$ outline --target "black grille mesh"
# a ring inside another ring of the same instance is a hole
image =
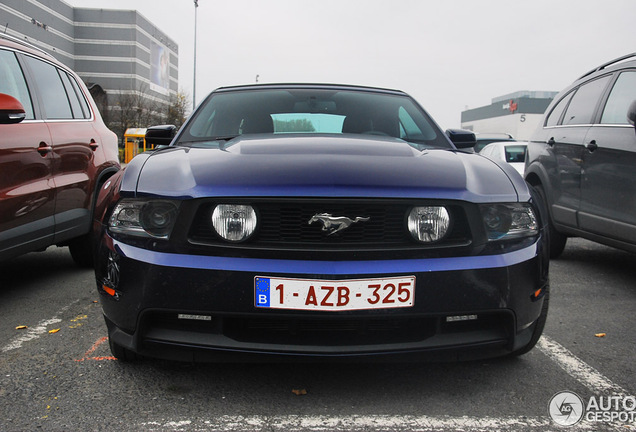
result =
[[[346,247],[366,248],[401,247],[414,246],[415,243],[407,231],[406,220],[408,212],[414,205],[410,203],[367,203],[340,201],[316,202],[299,201],[301,202],[249,202],[257,211],[259,222],[257,232],[249,241],[240,245],[246,248],[255,247],[271,247],[282,246],[286,248],[311,249]],[[197,244],[222,245],[226,244],[216,234],[211,224],[211,215],[216,203],[205,203],[197,209],[189,235],[189,239]],[[328,213],[335,217],[344,216],[353,219],[357,217],[370,219],[351,224],[349,228],[331,235],[324,231],[321,223],[308,224],[314,214]],[[452,230],[445,240],[447,242],[469,241],[470,232],[464,210],[460,206],[450,205],[449,209],[453,220]]]

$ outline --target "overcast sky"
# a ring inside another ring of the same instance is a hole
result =
[[[241,0],[199,0],[197,39],[197,103],[216,87],[255,82],[257,74],[260,82],[314,82],[356,84],[401,89],[415,97],[443,128],[459,127],[462,110],[490,104],[492,98],[523,90],[558,91],[586,72],[600,64],[636,50],[636,0]],[[64,0],[72,6],[115,9],[135,9],[179,44],[179,87],[191,97],[193,80],[194,0]]]

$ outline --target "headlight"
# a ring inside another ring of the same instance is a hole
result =
[[[519,203],[504,204],[482,205],[481,212],[489,241],[497,240],[533,236],[538,234],[539,228],[535,214],[532,208],[529,204]]]
[[[442,206],[424,206],[420,207],[414,207],[408,215],[408,228],[413,238],[420,242],[427,243],[435,242],[441,240],[449,230],[450,224],[450,216],[448,210]]]
[[[254,233],[257,223],[256,211],[250,206],[245,205],[219,204],[215,208],[212,214],[212,223],[218,235],[224,239],[231,242],[240,242],[249,238]]]
[[[124,199],[117,204],[114,209],[109,220],[109,229],[113,232],[143,237],[168,239],[176,220],[178,212],[178,202],[163,200],[140,200]]]

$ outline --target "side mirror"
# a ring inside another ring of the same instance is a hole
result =
[[[11,96],[6,94],[0,93],[0,124],[13,124],[18,123],[22,121],[26,118],[26,113],[22,104],[15,98]]]
[[[465,130],[457,129],[447,129],[445,132],[451,141],[458,149],[462,149],[474,147],[477,143],[476,136],[473,132]]]
[[[636,126],[636,100],[634,100],[630,105],[627,112],[627,118],[630,123],[634,126]]]
[[[168,146],[176,134],[177,130],[176,126],[172,125],[158,125],[147,128],[145,136],[146,145],[151,145],[155,147],[162,146]]]

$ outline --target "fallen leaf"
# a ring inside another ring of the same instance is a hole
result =
[[[298,396],[305,395],[307,394],[307,391],[304,389],[293,389],[292,392]]]
[[[606,336],[606,333],[599,333],[595,334],[595,336],[601,338]]]
[[[25,325],[20,325],[15,328],[17,330],[21,330],[29,328]]]
[[[59,329],[51,329],[53,330],[48,330],[50,331],[47,333],[52,334],[59,332],[61,330]]]

